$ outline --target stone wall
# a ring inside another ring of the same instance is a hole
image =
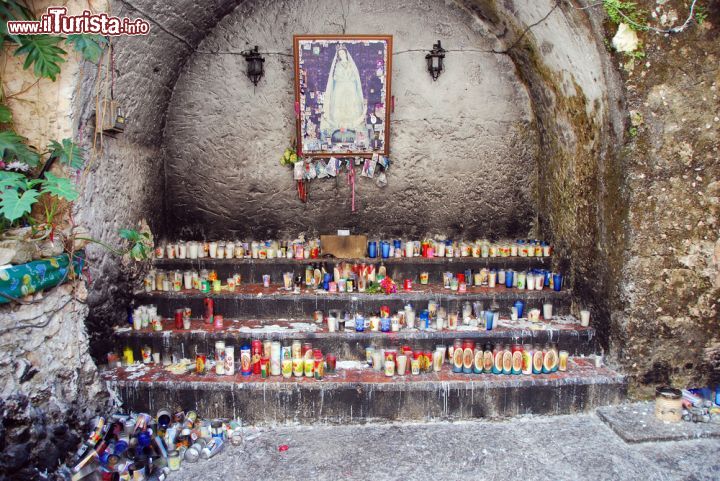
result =
[[[615,59],[624,81],[630,113],[627,124],[629,141],[623,153],[624,173],[627,184],[627,239],[621,273],[624,308],[613,315],[611,345],[614,357],[632,377],[636,395],[651,394],[653,385],[667,383],[682,387],[720,382],[720,318],[718,311],[720,296],[720,225],[720,70],[720,5],[716,2],[699,2],[709,16],[700,26],[693,22],[686,32],[669,36],[655,33],[641,34],[646,58],[636,61],[619,56]],[[652,15],[650,25],[663,29],[684,22],[688,12],[686,2],[643,1],[638,4]]]
[[[532,125],[529,98],[510,58],[490,52],[496,39],[482,19],[474,18],[452,3],[423,0],[347,2],[307,0],[246,2],[224,18],[201,43],[180,74],[168,110],[165,132],[166,196],[169,235],[173,237],[234,236],[245,237],[294,236],[301,232],[330,232],[347,225],[357,232],[398,236],[432,234],[501,237],[526,236],[534,226],[537,137]],[[299,202],[291,171],[279,164],[279,158],[295,134],[292,41],[294,33],[337,34],[347,32],[393,34],[393,92],[396,108],[391,120],[391,165],[386,188],[378,188],[373,180],[357,177],[357,213],[351,212],[349,187],[345,175],[310,182],[308,204]],[[240,51],[257,44],[266,53],[265,77],[255,89],[246,76],[246,61],[239,55],[219,55],[199,52]],[[447,50],[446,70],[435,83],[426,70],[425,55],[439,37]]]
[[[89,353],[88,336],[84,324],[88,311],[84,282],[66,284],[46,293],[33,296],[28,305],[0,306],[0,317],[3,321],[0,331],[0,377],[2,384],[0,395],[0,474],[12,474],[11,479],[26,480],[35,479],[34,469],[53,471],[67,454],[74,451],[78,443],[85,435],[83,423],[104,405],[106,399],[93,361]]]

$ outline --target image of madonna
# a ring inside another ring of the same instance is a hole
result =
[[[363,95],[360,75],[354,60],[345,46],[338,45],[330,69],[323,99],[323,109],[320,121],[320,133],[322,142],[335,143],[354,143],[359,147],[366,147],[368,139],[364,132],[366,132],[366,100]]]

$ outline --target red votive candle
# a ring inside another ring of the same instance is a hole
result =
[[[336,356],[332,355],[333,354],[328,354],[326,357],[327,369],[329,373],[331,373],[335,372],[336,366]]]

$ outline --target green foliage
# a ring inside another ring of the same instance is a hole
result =
[[[13,0],[0,0],[0,44],[4,43],[6,40],[10,40],[18,44],[20,43],[19,37],[14,35],[9,35],[7,29],[7,20],[33,20],[34,18],[32,13],[24,4],[24,2],[20,2]]]
[[[37,201],[37,197],[41,194],[33,189],[22,191],[10,188],[5,188],[0,194],[0,214],[11,223],[31,212],[33,204]]]
[[[66,55],[66,51],[56,45],[64,39],[60,37],[46,35],[19,36],[21,46],[13,52],[15,56],[26,56],[23,68],[27,69],[32,66],[34,75],[39,78],[49,78],[54,82],[61,69],[60,64],[66,61],[62,55]]]
[[[625,55],[632,58],[636,60],[641,60],[645,58],[646,56],[644,50],[640,49],[630,52],[625,52]]]
[[[628,132],[631,138],[635,138],[637,136],[638,132],[638,128],[634,126],[633,126],[631,127],[630,127]]]
[[[51,142],[48,149],[52,157],[56,157],[62,164],[67,165],[76,170],[82,168],[84,161],[83,155],[84,151],[80,147],[73,143],[71,139],[65,138],[60,143],[56,141]]]
[[[699,4],[696,4],[694,12],[694,17],[698,25],[702,25],[707,18],[709,16],[705,7]]]
[[[629,25],[633,30],[642,31],[648,30],[648,26],[645,20],[647,14],[638,8],[636,2],[627,2],[620,0],[603,0],[603,6],[608,16],[612,22],[616,24],[625,23]]]
[[[18,46],[13,55],[25,57],[24,70],[32,66],[34,75],[39,78],[47,78],[55,81],[61,70],[60,66],[65,60],[67,52],[59,46],[60,42],[65,42],[68,46],[81,53],[85,59],[95,63],[99,60],[102,50],[108,43],[108,39],[100,35],[88,34],[71,34],[66,38],[48,35],[9,35],[7,29],[7,21],[20,21],[37,20],[23,0],[0,0],[0,44],[11,42]]]
[[[101,35],[87,34],[71,34],[66,38],[66,43],[74,47],[74,49],[82,54],[83,58],[94,63],[97,63],[104,47],[108,42],[107,38]]]
[[[45,172],[45,178],[41,183],[42,188],[41,193],[53,195],[59,198],[62,198],[69,201],[73,201],[77,199],[79,195],[75,187],[69,179],[56,176],[50,172]]]
[[[281,156],[280,164],[284,166],[291,166],[295,164],[299,159],[296,150],[292,147],[285,149],[282,158]]]
[[[149,232],[142,232],[132,229],[119,229],[119,236],[130,242],[129,255],[135,260],[144,260],[149,258],[149,247],[152,243]]]
[[[30,167],[34,167],[38,165],[40,158],[39,154],[30,149],[25,143],[26,139],[18,135],[14,132],[9,130],[0,132],[0,158],[6,164],[16,160],[22,162]]]
[[[12,121],[12,113],[10,109],[6,106],[4,105],[0,105],[0,123],[11,123]]]

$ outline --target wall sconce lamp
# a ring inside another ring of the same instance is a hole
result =
[[[443,59],[444,59],[446,50],[442,48],[440,39],[434,44],[432,50],[426,56],[427,66],[428,70],[434,81],[436,81],[440,74],[443,70]]]
[[[257,85],[264,74],[264,63],[265,59],[259,54],[258,46],[255,46],[254,49],[242,53],[247,62],[247,76],[256,87]]]

